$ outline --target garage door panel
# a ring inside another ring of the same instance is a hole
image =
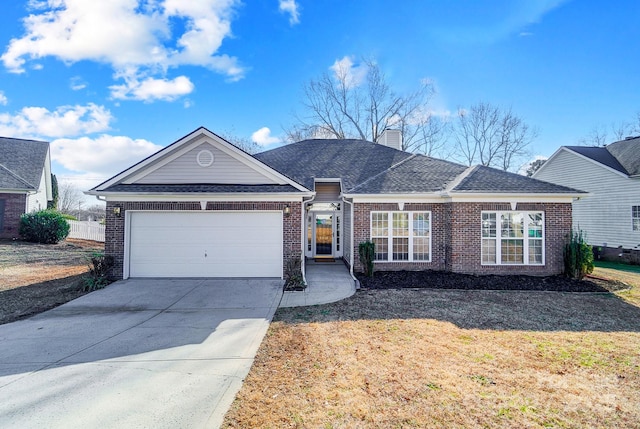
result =
[[[130,218],[129,274],[133,277],[282,277],[282,213],[275,212],[131,212]]]

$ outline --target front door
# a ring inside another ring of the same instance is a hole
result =
[[[334,215],[327,213],[316,213],[314,217],[315,239],[315,256],[322,257],[324,256],[329,257],[333,256],[333,221]]]

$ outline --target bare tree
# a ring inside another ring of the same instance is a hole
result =
[[[242,150],[250,154],[256,154],[259,150],[259,145],[256,143],[245,137],[240,137],[230,132],[225,132],[220,136],[230,143]]]
[[[70,182],[63,182],[58,185],[59,189],[58,200],[58,209],[60,212],[72,215],[77,216],[84,206],[84,196],[80,189],[78,188]]]
[[[639,111],[631,122],[623,121],[616,123],[611,123],[608,127],[601,125],[594,126],[591,130],[588,135],[579,139],[578,143],[582,145],[595,146],[602,147],[612,142],[623,140],[629,136],[640,134],[640,113]]]
[[[459,109],[453,128],[453,142],[456,153],[454,157],[460,162],[468,165],[479,164],[502,169],[506,171],[519,167],[523,158],[528,154],[528,147],[537,135],[537,131],[529,127],[521,118],[514,114],[510,108],[506,110],[485,102],[481,102],[471,106],[468,110]]]
[[[415,91],[405,94],[398,94],[393,91],[380,67],[373,60],[363,60],[364,73],[355,77],[351,65],[338,63],[333,69],[334,74],[324,73],[319,78],[310,80],[304,87],[304,116],[296,115],[296,123],[286,131],[288,141],[296,141],[308,138],[330,138],[345,139],[352,138],[375,141],[387,127],[398,127],[403,133],[403,149],[407,150],[419,148],[424,142],[419,139],[430,133],[422,130],[431,122],[425,112],[429,112],[428,104],[434,92],[432,83],[424,79]]]

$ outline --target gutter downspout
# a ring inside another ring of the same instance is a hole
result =
[[[342,200],[344,204],[350,204],[350,219],[351,223],[350,232],[350,239],[351,247],[349,265],[349,271],[350,275],[354,281],[355,287],[356,289],[360,289],[360,284],[359,280],[355,276],[353,271],[354,261],[354,206],[353,201],[349,203],[343,195]]]

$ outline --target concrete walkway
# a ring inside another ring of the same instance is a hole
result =
[[[282,295],[282,280],[135,279],[122,281],[29,319],[0,326],[0,428],[218,428],[249,370]]]
[[[330,262],[315,262],[311,260],[306,262],[306,278],[308,285],[304,291],[285,291],[279,307],[297,307],[323,304],[335,302],[352,296],[356,292],[355,281],[351,276],[347,268],[342,261]]]

